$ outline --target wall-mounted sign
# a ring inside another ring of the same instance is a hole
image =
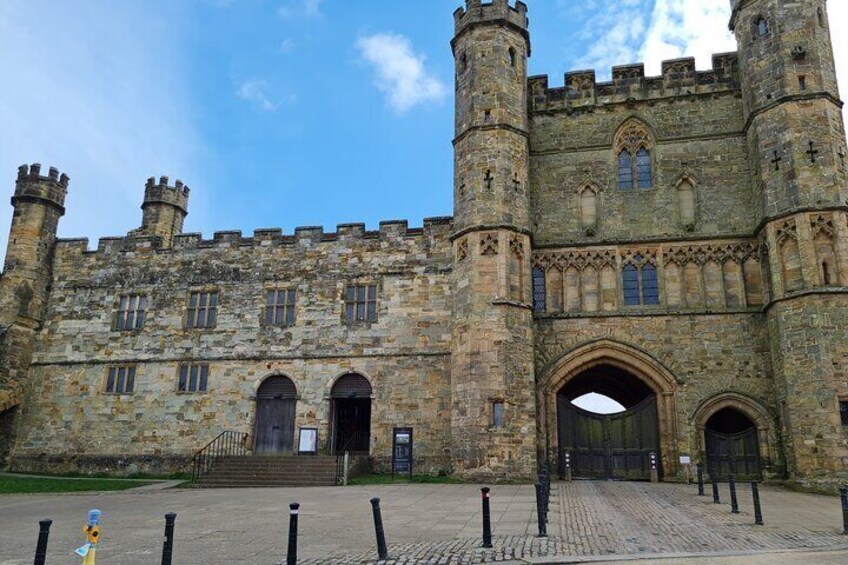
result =
[[[301,427],[299,432],[298,453],[300,454],[313,455],[317,455],[318,437],[318,428],[311,428]]]
[[[689,456],[680,456],[679,460],[682,465],[690,465],[691,463],[691,457]]]
[[[395,428],[393,435],[393,445],[392,474],[408,474],[412,477],[413,447],[413,428]]]

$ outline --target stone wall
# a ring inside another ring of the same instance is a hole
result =
[[[7,462],[7,458],[11,451],[14,441],[14,429],[15,417],[17,413],[17,407],[0,412],[0,469],[4,469]]]
[[[275,230],[261,230],[251,239],[236,233],[219,233],[211,242],[194,235],[176,236],[173,250],[156,249],[157,239],[146,238],[102,240],[97,252],[86,251],[86,241],[62,241],[57,246],[54,287],[30,376],[22,437],[16,447],[16,468],[33,470],[46,455],[93,460],[120,457],[143,466],[145,458],[177,464],[226,429],[253,433],[256,390],[264,377],[281,373],[292,379],[298,391],[296,426],[318,426],[321,449],[326,449],[329,441],[329,391],[335,379],[351,371],[369,378],[373,389],[371,450],[379,469],[391,457],[391,427],[414,426],[421,471],[437,472],[449,466],[450,410],[450,220],[427,220],[423,229],[409,230],[403,222],[384,223],[379,232],[365,232],[362,225],[340,226],[338,234],[324,234],[319,228],[301,229],[292,237]],[[378,322],[345,323],[343,295],[347,284],[367,282],[378,284]],[[297,319],[294,327],[267,327],[262,323],[267,288],[297,288]],[[219,291],[218,321],[215,329],[184,329],[188,292],[201,289]],[[112,331],[119,295],[138,292],[149,297],[146,323],[140,332]],[[178,364],[199,361],[210,363],[208,394],[177,394]],[[131,396],[116,396],[103,393],[109,366],[137,365],[136,390]]]
[[[741,101],[736,90],[708,96],[683,96],[608,104],[599,109],[531,113],[531,195],[535,246],[659,239],[676,240],[710,236],[753,235],[761,218],[750,187],[750,173]],[[621,127],[630,122],[638,123],[647,133],[652,155],[653,188],[622,191],[618,187],[615,139]],[[597,193],[596,221],[590,227],[581,221],[581,194],[588,186]],[[681,216],[678,190],[684,180],[694,186],[694,220],[684,220]]]

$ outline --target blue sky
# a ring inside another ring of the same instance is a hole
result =
[[[381,219],[406,219],[419,226],[423,217],[451,214],[453,106],[452,13],[463,0],[392,1],[292,0],[79,0],[1,0],[0,5],[0,72],[5,78],[0,94],[0,173],[6,195],[12,195],[17,165],[36,161],[59,168],[71,177],[68,212],[59,229],[62,237],[97,237],[123,234],[140,224],[140,205],[146,177],[164,175],[184,180],[192,189],[187,231],[242,230],[247,236],[260,227],[282,227],[288,234],[298,225],[322,225],[331,232],[337,223],[364,222],[373,230]],[[709,68],[711,54],[736,48],[726,29],[729,10],[724,0],[529,0],[534,45],[531,73],[551,75],[551,85],[560,85],[566,69],[597,67],[601,78],[609,75],[609,66],[646,60],[649,73],[658,74],[660,60],[695,54],[699,68]],[[0,251],[5,250],[11,207],[0,201]],[[848,21],[847,1],[831,2],[831,21]],[[834,39],[842,70],[847,52],[844,35]]]

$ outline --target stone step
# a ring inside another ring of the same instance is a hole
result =
[[[267,487],[303,487],[336,486],[336,457],[320,456],[316,457],[272,456],[253,455],[251,456],[230,457],[218,461],[208,475],[201,479],[199,486],[206,488],[244,488]]]

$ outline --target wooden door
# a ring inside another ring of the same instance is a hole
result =
[[[756,427],[747,430],[737,433],[722,433],[708,429],[705,432],[707,460],[707,468],[709,475],[715,477],[721,481],[727,480],[729,474],[734,474],[738,480],[743,481],[760,480],[761,472],[758,437]]]
[[[294,441],[295,407],[295,399],[258,399],[257,412],[256,435],[254,451],[258,453],[272,453],[289,454],[293,453]]]
[[[576,478],[639,480],[651,480],[650,453],[656,453],[658,460],[658,468],[661,469],[656,398],[652,396],[637,406],[621,413],[609,415],[596,414],[580,409],[564,397],[558,397],[558,428],[560,453],[570,453],[572,474]]]

